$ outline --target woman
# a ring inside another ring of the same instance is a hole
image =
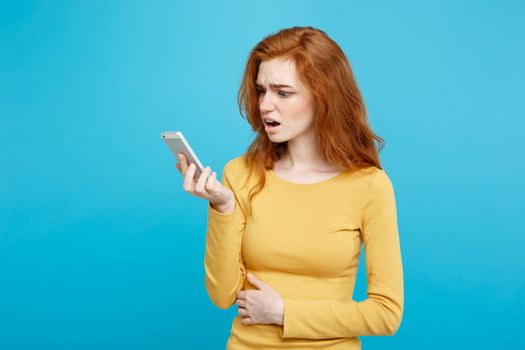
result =
[[[221,183],[208,166],[197,181],[192,180],[196,168],[181,155],[177,167],[184,177],[184,190],[209,201],[205,262],[205,284],[211,300],[225,310],[235,303],[238,309],[227,345],[227,349],[361,349],[359,335],[394,335],[400,324],[403,311],[403,276],[393,186],[380,165],[376,143],[381,147],[384,141],[370,130],[363,101],[346,57],[338,45],[322,31],[311,27],[295,27],[283,30],[262,40],[250,53],[239,93],[239,107],[257,136],[245,155],[230,160],[223,168]],[[352,299],[362,242],[365,250],[368,285],[366,300],[357,302]]]

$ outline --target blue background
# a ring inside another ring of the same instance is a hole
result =
[[[310,25],[326,31],[347,53],[366,103],[373,129],[387,141],[381,159],[395,186],[405,279],[405,309],[402,326],[394,337],[362,337],[364,349],[404,349],[525,348],[522,325],[525,313],[524,204],[524,120],[525,4],[520,1],[289,1],[239,2],[111,1],[3,1],[0,12],[0,349],[223,349],[237,309],[221,310],[212,305],[205,291],[203,265],[207,203],[184,192],[174,158],[158,135],[165,130],[182,129],[204,163],[220,173],[226,161],[243,153],[253,138],[249,125],[238,115],[236,94],[249,50],[264,36],[290,26]],[[366,274],[360,268],[355,299],[366,298]]]

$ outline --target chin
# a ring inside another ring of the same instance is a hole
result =
[[[288,140],[284,137],[279,135],[275,135],[267,134],[270,141],[274,143],[281,143],[286,141]]]

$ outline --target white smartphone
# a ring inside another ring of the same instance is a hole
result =
[[[202,164],[191,147],[186,139],[180,131],[166,131],[161,133],[161,137],[165,142],[177,159],[178,161],[178,154],[183,153],[188,161],[188,165],[193,163],[197,166],[195,171],[194,178],[197,181],[204,169]]]

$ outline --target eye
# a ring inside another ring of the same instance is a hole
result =
[[[291,95],[291,93],[289,92],[281,91],[277,92],[280,93],[278,94],[284,97],[287,97]]]
[[[257,88],[256,90],[258,94],[262,94],[266,91],[265,90],[261,88]]]

